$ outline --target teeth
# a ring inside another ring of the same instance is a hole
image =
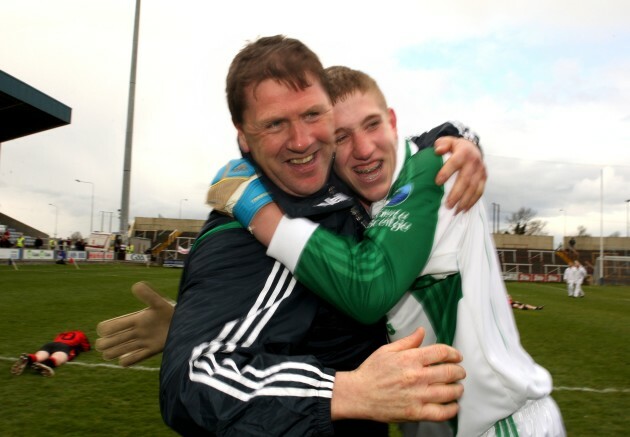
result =
[[[366,177],[362,177],[362,181],[363,180],[366,182],[371,182],[377,179],[378,178],[378,174],[372,174],[374,175],[369,175]]]
[[[376,170],[380,167],[382,163],[381,162],[377,162],[371,167],[361,169],[355,168],[355,172],[361,174],[366,174],[372,172]]]
[[[292,158],[289,162],[293,164],[304,164],[309,162],[313,160],[314,156],[312,155],[310,155],[306,157],[301,159],[297,158],[293,159]]]

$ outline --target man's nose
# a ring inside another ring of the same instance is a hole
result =
[[[311,136],[309,127],[303,123],[299,122],[291,123],[290,131],[290,135],[288,144],[288,148],[296,152],[304,152],[309,146],[311,142]]]
[[[360,160],[365,160],[370,158],[374,150],[373,144],[369,140],[367,136],[359,133],[355,133],[354,140],[352,145],[353,149],[352,153],[354,158]]]

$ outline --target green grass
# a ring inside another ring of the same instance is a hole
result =
[[[0,373],[0,436],[18,436],[39,434],[79,436],[174,436],[162,422],[158,402],[158,372],[82,365],[105,364],[96,351],[81,354],[75,362],[59,368],[54,378],[44,378],[26,371],[21,377],[13,377],[8,370],[20,353],[33,351],[62,330],[82,329],[93,343],[96,338],[95,329],[97,322],[144,307],[130,293],[131,284],[146,279],[166,295],[175,298],[181,270],[137,265],[82,265],[79,271],[71,265],[21,265],[18,271],[4,264],[0,268],[0,359],[5,371]],[[625,435],[630,427],[630,421],[626,416],[630,393],[629,334],[630,287],[585,287],[586,297],[582,299],[569,299],[561,284],[530,284],[508,283],[508,289],[515,300],[546,307],[541,311],[514,311],[523,343],[535,360],[551,372],[556,390],[553,395],[561,408],[569,436]],[[160,356],[140,364],[146,368],[159,368]]]
[[[553,396],[561,409],[569,436],[597,436],[628,435],[630,424],[627,412],[630,401],[630,286],[584,287],[586,298],[568,298],[564,284],[546,284],[508,283],[507,288],[513,299],[532,304],[545,306],[542,311],[514,311],[521,336],[521,342],[538,363],[549,370],[553,377],[555,390]],[[586,391],[578,389],[592,389],[600,391]]]
[[[170,436],[177,435],[162,423],[158,403],[158,372],[100,367],[81,366],[77,363],[96,364],[106,363],[95,350],[81,354],[75,361],[77,365],[70,364],[60,367],[54,378],[44,378],[26,370],[22,376],[16,377],[9,372],[12,361],[2,360],[6,371],[0,373],[0,436],[45,435],[98,436]],[[16,358],[21,352],[33,352],[41,345],[52,340],[56,333],[72,329],[82,329],[93,344],[96,338],[96,325],[100,321],[144,307],[130,292],[131,285],[140,280],[147,280],[165,294],[175,298],[181,269],[147,268],[143,265],[81,265],[80,271],[71,265],[52,265],[20,266],[19,272],[6,265],[0,267],[0,291],[3,317],[0,321],[0,356]],[[145,367],[158,368],[161,357],[155,357],[141,364]]]

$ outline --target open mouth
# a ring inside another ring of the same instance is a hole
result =
[[[383,161],[379,160],[369,165],[359,167],[357,166],[352,169],[358,176],[360,180],[367,183],[372,182],[380,176],[383,165]]]
[[[359,174],[367,174],[378,170],[382,167],[383,163],[382,161],[378,161],[372,164],[372,165],[360,168],[355,166],[354,171]]]
[[[298,158],[290,159],[289,162],[291,164],[299,165],[306,164],[310,162],[314,159],[314,153],[303,158]]]

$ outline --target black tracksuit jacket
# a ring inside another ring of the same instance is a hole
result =
[[[250,233],[229,217],[212,211],[188,257],[181,280],[178,301],[163,355],[160,376],[160,402],[163,420],[181,435],[266,435],[270,436],[361,435],[387,436],[387,425],[368,421],[330,421],[330,404],[335,371],[354,370],[376,349],[387,342],[384,320],[369,326],[360,324],[311,293],[295,280],[285,267],[265,254],[266,249]],[[291,217],[306,217],[336,232],[360,237],[368,216],[333,174],[327,186],[308,199],[289,196],[263,177],[263,181],[283,210]]]

